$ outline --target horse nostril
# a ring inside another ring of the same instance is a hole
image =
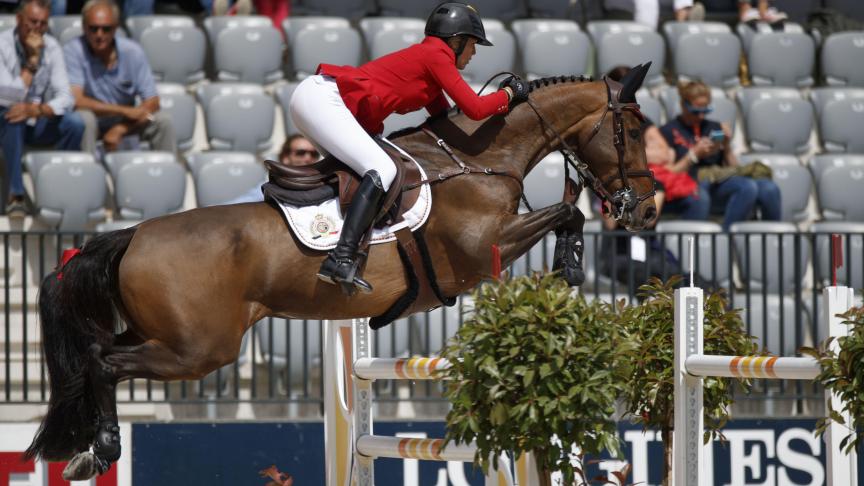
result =
[[[646,209],[644,214],[644,218],[645,222],[649,222],[653,220],[657,215],[657,211],[655,207],[651,206]]]

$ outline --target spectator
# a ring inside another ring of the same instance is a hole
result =
[[[53,144],[58,150],[79,150],[84,126],[80,117],[71,111],[74,105],[68,81],[61,48],[57,41],[47,34],[50,5],[47,0],[23,0],[19,6],[16,19],[16,27],[0,33],[0,119],[0,137],[6,164],[6,176],[9,198],[6,205],[6,214],[10,217],[22,217],[26,215],[25,192],[23,182],[21,161],[25,144]]]
[[[786,14],[777,10],[775,7],[770,6],[770,0],[756,0],[757,7],[752,6],[753,0],[739,0],[738,4],[739,16],[739,21],[743,23],[747,23],[754,27],[756,22],[761,21],[771,24],[774,28],[782,28],[784,22],[787,18]]]
[[[733,223],[748,219],[756,206],[760,207],[762,220],[779,220],[781,212],[780,193],[776,184],[768,178],[754,178],[743,175],[744,171],[738,168],[738,161],[731,149],[731,131],[728,126],[706,118],[712,111],[710,87],[700,81],[681,83],[679,89],[682,113],[662,127],[661,131],[665,139],[675,149],[675,160],[668,168],[673,172],[688,172],[699,184],[698,198],[714,213],[718,208],[724,214],[723,227],[726,231]],[[706,219],[698,211],[682,212],[682,216],[691,219]],[[667,210],[675,210],[671,205],[667,205]]]
[[[319,160],[320,154],[313,144],[305,137],[301,134],[293,134],[288,136],[282,147],[278,158],[281,164],[291,166],[300,166],[313,164]],[[251,202],[258,202],[263,201],[263,195],[261,191],[260,184],[250,190],[246,193],[228,202],[228,204],[237,204]]]
[[[634,0],[634,20],[639,23],[649,26],[653,29],[657,29],[660,15],[660,0]],[[689,0],[674,0],[673,7],[675,21],[700,21],[704,20],[705,14],[705,8],[703,4]]]
[[[104,151],[116,151],[126,135],[139,135],[141,139],[149,142],[153,150],[176,152],[176,140],[170,118],[166,114],[159,112],[159,98],[149,64],[143,51],[137,43],[125,37],[115,36],[119,20],[118,6],[111,0],[89,0],[82,9],[84,35],[68,42],[64,47],[64,51],[72,92],[75,97],[75,104],[86,126],[81,148],[88,152],[95,153],[97,139],[102,139]],[[136,106],[136,98],[142,101]]]

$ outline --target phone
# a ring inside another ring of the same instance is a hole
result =
[[[725,133],[721,130],[713,130],[709,133],[709,137],[711,141],[717,143],[721,143],[725,141]]]

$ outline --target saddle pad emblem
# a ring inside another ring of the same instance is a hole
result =
[[[322,213],[318,213],[313,218],[310,228],[310,232],[314,235],[313,238],[317,239],[325,236],[337,234],[339,233],[332,218]]]

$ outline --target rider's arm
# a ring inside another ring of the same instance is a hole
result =
[[[450,109],[450,104],[442,92],[427,105],[426,108],[427,112],[432,116],[437,115]]]
[[[433,77],[443,90],[468,117],[474,120],[480,120],[496,114],[502,114],[508,112],[509,98],[505,91],[501,90],[485,96],[478,96],[462,78],[452,60],[443,54],[428,61],[428,66]]]

